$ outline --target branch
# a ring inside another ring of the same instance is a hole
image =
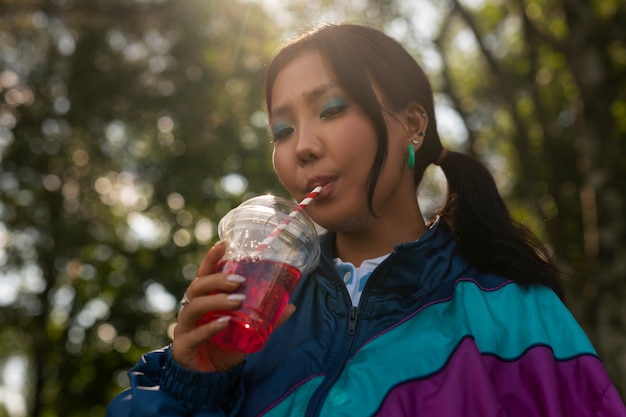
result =
[[[514,0],[517,4],[520,10],[520,14],[523,15],[524,22],[526,26],[527,31],[533,35],[536,36],[547,44],[553,47],[557,51],[565,53],[566,49],[566,43],[553,36],[549,33],[539,28],[533,21],[529,19],[525,12],[526,6],[524,0]]]
[[[529,138],[527,127],[523,121],[517,109],[516,102],[511,90],[511,86],[508,82],[504,72],[484,43],[481,35],[473,18],[463,7],[458,0],[453,0],[453,8],[463,20],[472,32],[479,46],[482,55],[486,62],[488,67],[494,75],[499,89],[511,115],[517,134],[513,135],[514,144],[519,153],[518,155],[521,167],[525,167],[532,166],[532,158],[528,151]],[[532,170],[529,172],[524,172],[520,179],[525,194],[532,195],[532,191],[536,176]]]
[[[467,121],[470,116],[468,112],[464,111],[459,95],[457,94],[450,74],[449,67],[443,47],[444,37],[446,31],[442,30],[439,34],[433,41],[439,50],[443,62],[441,75],[443,79],[443,84],[441,89],[450,99],[452,103],[452,107],[458,112],[461,117],[462,122],[465,128],[468,133],[469,151],[473,153],[473,145],[476,141],[477,137],[473,130],[469,126]],[[448,26],[452,18],[452,14],[448,13],[442,23],[441,28],[444,28]]]

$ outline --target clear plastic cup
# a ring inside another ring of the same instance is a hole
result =
[[[201,324],[226,315],[231,316],[228,327],[213,337],[212,341],[222,348],[247,353],[259,351],[264,345],[273,330],[301,276],[313,269],[319,260],[320,250],[314,223],[305,211],[299,210],[297,204],[276,196],[266,195],[249,199],[225,215],[218,224],[218,236],[227,243],[226,252],[219,265],[220,270],[229,274],[237,274],[246,278],[246,282],[239,287],[238,293],[244,294],[245,298],[241,307],[233,311],[217,311],[208,313],[200,320]]]

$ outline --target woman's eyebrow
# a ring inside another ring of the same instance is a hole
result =
[[[339,83],[335,80],[322,84],[316,87],[310,91],[305,93],[307,103],[313,102],[318,98],[329,90],[330,90],[339,86]],[[272,110],[270,114],[270,120],[288,112],[291,106],[289,101],[283,105],[277,107]]]

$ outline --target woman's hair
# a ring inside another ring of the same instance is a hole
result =
[[[437,161],[443,149],[437,130],[432,89],[426,74],[402,45],[379,30],[362,25],[339,24],[326,25],[304,34],[284,46],[268,66],[265,88],[267,109],[271,109],[272,89],[279,71],[296,56],[306,50],[318,51],[328,57],[340,84],[353,101],[359,105],[374,125],[378,140],[378,147],[370,173],[367,202],[369,210],[374,214],[372,204],[375,187],[387,155],[388,143],[387,128],[383,113],[401,111],[411,103],[417,103],[423,107],[429,122],[422,145],[416,153],[414,172],[414,179],[416,186],[420,183],[427,167]],[[479,161],[465,154],[449,151],[439,163],[448,181],[448,201],[439,214],[452,228],[461,255],[473,265],[482,270],[503,275],[524,286],[543,284],[551,288],[563,299],[563,294],[559,281],[560,273],[550,258],[544,246],[527,228],[513,220],[498,191],[493,177]],[[381,104],[374,91],[374,85],[383,95]]]

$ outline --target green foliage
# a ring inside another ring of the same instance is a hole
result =
[[[134,2],[122,1],[8,3],[1,18],[0,91],[0,257],[3,286],[16,292],[3,298],[0,316],[1,359],[23,355],[30,371],[23,378],[31,416],[78,416],[103,414],[105,404],[127,383],[124,375],[142,353],[169,342],[168,331],[175,318],[176,301],[188,283],[208,246],[216,239],[216,221],[248,193],[281,192],[273,175],[263,119],[257,116],[263,112],[262,71],[277,37],[259,5],[235,2],[175,1]],[[236,185],[223,182],[229,177]]]
[[[624,26],[626,11],[623,2],[609,1],[481,1],[471,9],[463,1],[451,0],[435,42],[443,62],[444,79],[441,88],[464,119],[471,148],[492,169],[515,218],[526,224],[546,241],[565,274],[564,284],[569,297],[569,305],[592,339],[619,389],[626,393],[626,368],[621,364],[619,346],[626,342],[626,322],[620,305],[626,293],[623,277],[622,255],[626,249],[626,229],[623,222],[626,166],[625,130],[623,118],[626,95]]]

